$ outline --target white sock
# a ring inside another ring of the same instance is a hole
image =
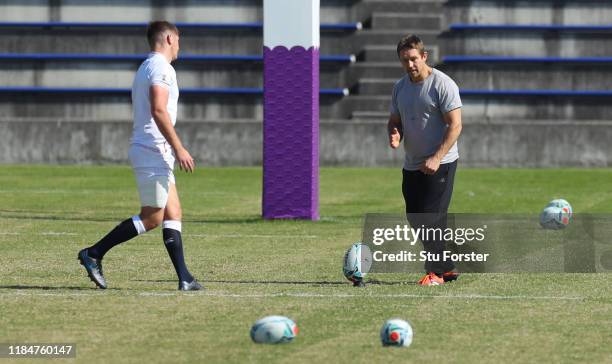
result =
[[[181,221],[177,220],[164,220],[162,226],[163,229],[167,228],[175,230],[181,232],[182,226],[182,225]]]
[[[137,231],[138,235],[145,233],[146,231],[145,227],[139,215],[136,215],[132,217],[132,221]]]

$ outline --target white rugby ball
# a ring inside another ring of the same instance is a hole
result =
[[[345,252],[343,263],[343,273],[346,278],[352,282],[355,283],[361,282],[367,274],[371,266],[371,252],[368,246],[360,243],[355,243]]]
[[[252,327],[250,333],[251,339],[256,343],[274,344],[291,342],[298,333],[298,326],[290,319],[283,316],[267,316],[257,321]]]
[[[567,209],[565,209],[553,206],[546,206],[543,210],[540,215],[540,224],[544,229],[557,230],[565,228],[570,223],[571,217]]]
[[[381,342],[383,346],[407,347],[411,345],[413,338],[413,332],[412,328],[408,322],[404,320],[396,318],[397,319],[391,319],[386,321],[381,329],[380,336]]]
[[[567,214],[568,214],[570,219],[572,218],[573,214],[573,210],[570,204],[567,200],[563,199],[555,199],[551,201],[550,201],[546,207],[556,207],[561,209]]]

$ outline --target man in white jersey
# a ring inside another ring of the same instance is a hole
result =
[[[79,252],[78,259],[85,268],[91,280],[99,287],[103,289],[107,287],[102,268],[102,258],[112,247],[155,228],[161,224],[164,243],[177,273],[179,282],[177,289],[187,291],[203,288],[187,269],[184,259],[181,232],[182,210],[177,192],[173,170],[176,160],[181,170],[192,173],[195,167],[194,160],[182,144],[174,128],[176,122],[179,91],[175,71],[170,62],[177,60],[179,49],[179,32],[175,25],[164,21],[157,21],[149,24],[147,38],[151,52],[137,71],[132,87],[133,118],[134,122],[129,157],[136,178],[141,204],[140,214],[123,221],[97,243]]]
[[[397,54],[402,65],[407,74],[394,85],[388,127],[390,148],[399,148],[402,138],[404,142],[405,158],[403,173],[402,191],[405,200],[407,217],[413,227],[423,226],[446,229],[446,214],[450,203],[458,157],[457,140],[462,129],[461,112],[462,105],[457,84],[445,74],[427,65],[427,53],[420,38],[414,35],[408,35],[400,40],[397,47]],[[419,281],[420,285],[439,285],[457,279],[458,273],[454,272],[454,265],[452,261],[430,262],[425,263],[426,275]],[[444,241],[422,239],[426,251],[441,256],[445,246]]]

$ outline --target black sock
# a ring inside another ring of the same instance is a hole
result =
[[[185,263],[184,258],[181,234],[181,232],[177,230],[169,228],[163,228],[163,238],[165,246],[171,259],[175,269],[180,281],[184,281],[189,282],[193,281],[193,277],[188,270]]]
[[[103,257],[110,249],[119,244],[129,240],[138,235],[138,233],[131,218],[125,220],[118,225],[98,242],[94,245],[88,248],[88,255],[93,258],[98,259],[102,259]]]

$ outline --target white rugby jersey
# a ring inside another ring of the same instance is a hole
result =
[[[149,93],[151,85],[158,85],[167,88],[169,92],[167,108],[174,126],[176,122],[179,93],[175,70],[162,54],[153,51],[141,65],[138,70],[133,81],[131,94],[133,111],[133,130],[131,144],[138,144],[153,147],[167,142],[159,130],[151,114],[151,109]]]

